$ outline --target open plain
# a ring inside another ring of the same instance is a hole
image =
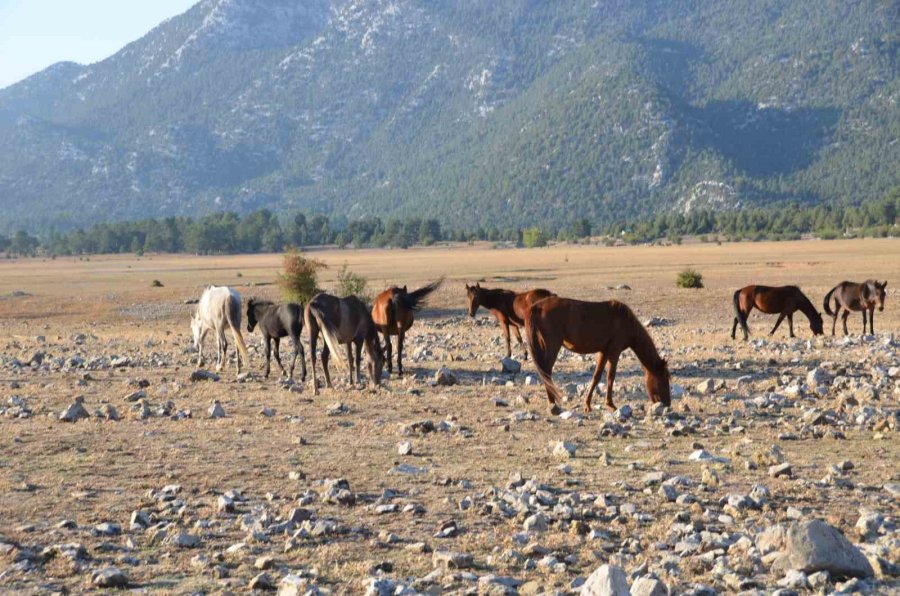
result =
[[[264,377],[260,335],[245,332],[252,359],[250,376],[236,380],[232,363],[214,380],[196,380],[187,299],[197,298],[206,284],[232,285],[245,297],[277,297],[278,255],[207,257],[154,255],[0,261],[0,592],[79,592],[103,585],[167,593],[279,590],[283,593],[566,593],[576,591],[601,564],[623,571],[633,594],[827,592],[838,589],[876,593],[900,591],[900,441],[900,242],[891,239],[616,248],[562,245],[544,249],[498,249],[485,245],[386,250],[325,250],[310,253],[328,264],[319,284],[329,290],[342,263],[368,279],[372,293],[394,283],[415,288],[441,276],[447,277],[406,338],[406,377],[387,379],[381,388],[348,386],[344,370],[331,362],[336,385],[314,398],[308,385]],[[513,343],[519,374],[500,370],[505,351],[495,319],[482,310],[474,320],[466,316],[464,282],[517,289],[543,287],[579,299],[624,301],[644,320],[670,367],[676,396],[670,409],[650,407],[637,358],[626,351],[616,383],[617,412],[608,412],[596,395],[593,413],[583,414],[580,396],[595,359],[563,352],[553,377],[570,399],[562,416],[551,417],[538,376]],[[886,308],[875,314],[875,336],[861,336],[861,314],[849,317],[850,338],[836,335],[813,338],[804,316],[795,316],[796,339],[788,339],[786,324],[769,337],[775,317],[750,314],[751,342],[731,340],[732,291],[747,284],[798,284],[820,310],[824,294],[841,280],[888,279]],[[847,560],[810,563],[796,535],[816,518],[841,531],[848,541],[830,549]],[[675,275],[688,265],[703,273],[704,289],[676,289]],[[87,417],[72,423],[59,417],[79,399]],[[436,386],[433,378],[443,366],[456,383]],[[225,416],[208,414],[216,400]]]

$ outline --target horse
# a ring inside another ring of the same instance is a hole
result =
[[[799,310],[808,318],[813,335],[823,335],[823,320],[821,315],[797,286],[788,286],[772,287],[757,285],[750,285],[734,292],[733,297],[733,305],[735,314],[731,336],[735,340],[737,327],[740,323],[746,341],[751,333],[747,324],[747,317],[754,307],[766,314],[780,314],[770,334],[773,335],[786,316],[789,326],[789,336],[794,339],[793,318],[793,313]]]
[[[392,373],[392,348],[390,336],[394,335],[398,336],[397,345],[397,362],[398,376],[403,377],[403,370],[402,359],[405,334],[413,324],[415,312],[419,310],[429,295],[439,287],[444,279],[440,279],[412,292],[408,291],[407,286],[400,287],[394,286],[387,289],[376,296],[371,311],[371,315],[378,331],[383,335],[385,343],[385,356],[388,373]]]
[[[482,288],[478,282],[473,286],[466,285],[468,304],[468,313],[470,317],[474,317],[479,307],[483,306],[494,315],[501,327],[505,340],[507,351],[507,357],[512,358],[510,335],[510,326],[514,331],[519,344],[527,361],[528,353],[523,344],[520,328],[524,326],[525,315],[536,302],[555,295],[546,289],[535,289],[521,293],[516,293],[511,290]]]
[[[241,361],[249,365],[249,355],[240,330],[241,316],[241,296],[237,291],[229,287],[223,287],[209,286],[199,298],[197,310],[192,314],[191,324],[194,347],[198,350],[198,365],[202,367],[204,362],[202,349],[204,339],[209,331],[214,331],[217,347],[217,361],[216,370],[221,372],[227,353],[227,341],[225,337],[225,331],[226,327],[231,329],[238,351],[236,363],[237,373],[241,373]]]
[[[293,303],[277,305],[269,301],[251,299],[248,302],[247,308],[248,332],[252,333],[258,324],[263,336],[266,350],[265,377],[269,378],[272,347],[273,342],[275,358],[283,374],[293,380],[293,376],[296,362],[299,354],[302,368],[302,382],[306,381],[307,371],[304,349],[300,339],[303,323],[303,311],[300,305]],[[286,372],[280,357],[280,339],[289,336],[295,350],[290,367],[290,373]]]
[[[867,321],[866,311],[868,311],[869,332],[874,335],[874,312],[876,305],[880,311],[884,311],[887,281],[880,283],[875,280],[869,279],[862,283],[843,281],[827,293],[824,299],[824,308],[826,313],[833,317],[832,335],[835,335],[836,322],[841,309],[845,309],[842,318],[844,334],[848,335],[847,320],[851,311],[862,311],[863,319],[863,334],[865,334]],[[830,305],[833,294],[835,309],[832,313]]]
[[[660,356],[650,335],[628,306],[618,301],[590,302],[551,296],[534,304],[525,315],[525,330],[535,366],[544,384],[550,405],[551,415],[560,414],[560,392],[552,380],[551,373],[561,347],[580,354],[598,353],[597,363],[584,403],[585,412],[590,412],[592,395],[608,363],[606,404],[612,411],[616,409],[612,396],[618,361],[622,352],[630,348],[637,356],[645,372],[645,382],[650,402],[671,406],[670,376],[666,360]]]
[[[328,365],[329,353],[334,353],[335,358],[339,358],[338,346],[345,343],[351,386],[353,383],[353,358],[352,349],[355,344],[355,356],[357,383],[362,381],[360,368],[362,347],[365,346],[369,360],[369,373],[375,385],[380,385],[384,362],[384,358],[374,322],[368,308],[359,298],[352,296],[341,298],[325,293],[318,293],[307,303],[304,314],[305,322],[309,333],[310,355],[314,396],[318,394],[316,374],[316,347],[319,334],[323,335],[325,342],[322,353],[322,361],[327,387],[332,387]]]

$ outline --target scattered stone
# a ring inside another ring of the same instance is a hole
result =
[[[94,572],[92,576],[92,585],[103,588],[124,588],[128,586],[129,580],[126,574],[116,567],[108,567]]]
[[[434,567],[449,569],[467,569],[473,566],[474,560],[473,556],[469,554],[442,550],[433,551],[432,558],[432,562]]]
[[[515,374],[521,372],[521,363],[514,359],[509,357],[506,357],[501,360],[502,373]]]
[[[768,470],[768,474],[770,477],[777,478],[783,476],[792,476],[792,468],[791,464],[787,463],[783,463],[776,465],[770,466]]]
[[[225,411],[221,404],[218,400],[214,400],[213,404],[208,408],[207,412],[209,418],[213,419],[224,418],[226,415]]]
[[[630,596],[630,592],[624,571],[619,567],[607,564],[599,567],[586,579],[580,590],[580,596]]]
[[[789,528],[786,535],[785,550],[790,567],[808,574],[820,571],[827,571],[833,576],[866,578],[874,576],[874,572],[869,562],[856,546],[850,543],[839,530],[820,520],[811,520],[795,523]]]
[[[75,422],[82,419],[90,418],[90,415],[83,405],[84,398],[82,396],[78,396],[73,403],[66,408],[59,416],[59,421],[71,422]]]
[[[192,372],[190,378],[190,382],[208,381],[217,382],[221,379],[219,375],[210,371],[199,369]]]
[[[262,572],[251,579],[248,585],[248,589],[253,590],[260,590],[271,591],[277,588],[268,573]]]
[[[450,370],[443,366],[435,373],[434,380],[435,384],[439,386],[451,386],[457,384],[457,378]]]
[[[650,576],[644,576],[636,579],[632,585],[630,590],[631,596],[668,596],[669,591],[664,583],[658,579]]]
[[[566,459],[575,457],[576,449],[576,445],[569,441],[556,441],[554,442],[550,442],[549,447],[551,448],[553,456],[559,458]]]
[[[413,444],[409,441],[405,441],[398,443],[398,454],[402,456],[412,455],[413,451]]]

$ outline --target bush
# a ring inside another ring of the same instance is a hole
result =
[[[283,273],[278,276],[277,283],[285,299],[290,302],[305,303],[319,292],[317,276],[318,272],[327,267],[323,262],[305,257],[295,249],[290,249],[285,255],[283,261]]]
[[[543,247],[547,245],[547,236],[539,227],[533,227],[523,231],[522,237],[523,245],[528,248]]]
[[[340,297],[346,297],[352,295],[356,296],[368,304],[371,301],[367,291],[367,279],[364,277],[355,273],[348,269],[346,261],[337,274],[337,282],[335,290],[336,294]]]
[[[163,283],[159,280],[158,279],[154,279],[151,283],[151,287],[157,288],[162,287],[164,287]]]
[[[817,236],[822,240],[835,240],[840,236],[840,232],[834,229],[822,229],[817,231]]]
[[[688,268],[679,273],[676,282],[676,286],[680,288],[691,288],[696,289],[703,288],[702,275],[695,270]]]

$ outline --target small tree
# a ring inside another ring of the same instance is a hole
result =
[[[286,300],[299,303],[305,303],[317,293],[319,292],[317,276],[318,272],[327,267],[323,262],[305,257],[295,248],[290,248],[284,257],[283,264],[284,272],[277,277],[277,284]]]
[[[696,289],[703,288],[702,275],[694,269],[689,268],[679,272],[676,282],[676,286],[680,288],[689,288]]]
[[[371,301],[367,289],[367,278],[349,270],[346,261],[337,274],[337,282],[335,290],[336,294],[340,297],[345,297],[353,295],[368,303]]]
[[[529,248],[542,247],[547,245],[547,236],[539,227],[533,227],[523,231],[522,241],[525,247]]]

